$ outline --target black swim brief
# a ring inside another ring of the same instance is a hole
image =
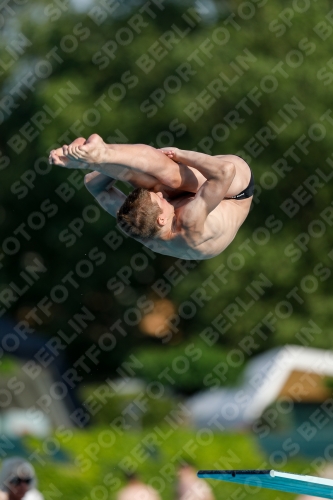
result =
[[[240,193],[236,195],[229,198],[227,199],[233,199],[240,200],[248,198],[252,196],[253,196],[254,188],[254,178],[252,170],[250,168],[251,174],[251,176],[250,181],[246,189],[245,189]]]

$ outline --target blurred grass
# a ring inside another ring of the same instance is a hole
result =
[[[72,500],[87,499],[95,500],[114,499],[120,487],[124,484],[123,471],[131,468],[137,472],[144,481],[159,489],[163,500],[170,500],[174,498],[175,470],[180,459],[190,461],[196,469],[273,469],[297,473],[315,473],[308,462],[304,460],[289,458],[288,453],[281,450],[274,457],[279,456],[280,463],[274,462],[259,449],[253,436],[247,433],[224,433],[214,434],[206,429],[201,430],[167,427],[157,427],[135,432],[124,432],[105,426],[88,430],[76,430],[63,432],[43,442],[26,437],[28,446],[34,445],[35,450],[39,450],[37,459],[33,461],[39,481],[39,488],[47,500],[64,497]],[[286,500],[296,497],[292,494],[231,484],[226,482],[209,480],[217,499],[238,499],[247,500],[255,495],[256,500]],[[52,450],[58,449],[61,444],[61,450],[68,454],[69,461],[57,462],[52,459]],[[149,444],[156,438],[156,447]]]

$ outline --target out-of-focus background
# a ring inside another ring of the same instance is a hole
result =
[[[177,465],[189,460],[196,469],[262,468],[317,474],[333,459],[332,264],[333,260],[332,153],[333,12],[330,1],[296,0],[286,3],[281,0],[215,1],[9,0],[1,4],[0,99],[1,238],[0,341],[0,459],[19,454],[35,465],[43,497],[100,500],[116,498],[126,471],[135,471],[165,499],[174,498]],[[49,150],[94,132],[110,143],[146,143],[158,148],[173,145],[214,155],[228,153],[240,155],[251,165],[257,184],[251,212],[232,244],[219,257],[203,262],[177,260],[150,252],[118,230],[113,219],[102,211],[82,185],[85,171],[68,170],[48,164]],[[274,491],[246,488],[210,481],[216,498],[277,498]],[[278,492],[279,499],[295,496]]]

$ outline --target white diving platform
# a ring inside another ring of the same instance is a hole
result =
[[[324,498],[333,499],[333,480],[324,478],[305,475],[301,475],[270,470],[200,470],[197,474],[199,478],[211,479],[215,479],[229,482],[270,489],[300,494],[315,496]]]

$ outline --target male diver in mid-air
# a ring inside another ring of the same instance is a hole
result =
[[[94,170],[85,176],[85,185],[89,191],[109,214],[117,218],[119,225],[127,234],[156,252],[184,259],[202,260],[211,258],[221,253],[233,240],[249,212],[253,195],[254,182],[252,173],[247,163],[238,156],[230,155],[211,156],[203,153],[182,150],[173,147],[158,149],[142,144],[133,145],[105,144],[101,137],[94,134],[86,140],[82,138],[77,139],[67,146],[51,151],[50,162],[63,167],[89,169]],[[135,189],[127,196],[114,186],[117,180],[128,181]]]

